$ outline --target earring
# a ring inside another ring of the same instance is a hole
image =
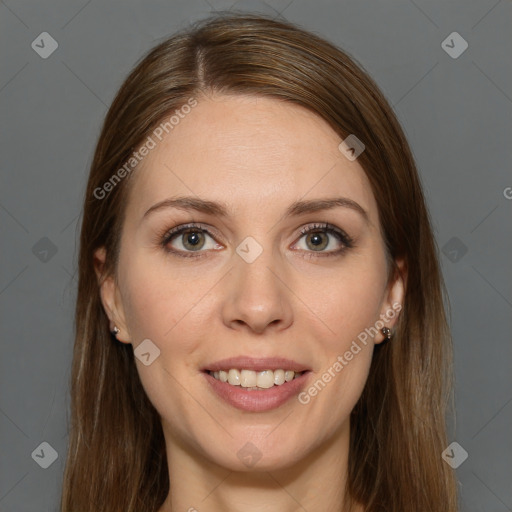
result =
[[[120,331],[120,329],[116,326],[114,324],[114,327],[112,331],[111,332],[111,333],[115,338],[117,335]]]
[[[385,339],[384,341],[388,341],[391,340],[392,336],[391,330],[387,327],[383,327],[381,330],[382,334],[384,335]]]

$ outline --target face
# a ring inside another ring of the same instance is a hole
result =
[[[221,95],[202,99],[146,156],[133,177],[122,234],[117,280],[107,279],[100,290],[108,317],[121,329],[118,339],[136,348],[145,340],[146,365],[136,357],[137,369],[148,397],[161,415],[166,441],[203,460],[233,470],[250,470],[251,456],[260,470],[291,467],[347,432],[349,416],[367,381],[374,345],[384,338],[378,329],[395,325],[404,285],[399,277],[388,281],[388,268],[375,199],[365,174],[357,159],[350,162],[338,148],[341,138],[319,117],[305,109],[271,99]],[[98,265],[106,255],[101,249],[96,253]],[[191,199],[175,203],[167,201],[186,197]]]

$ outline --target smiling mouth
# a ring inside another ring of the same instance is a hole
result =
[[[290,370],[281,369],[258,371],[243,369],[227,369],[216,371],[207,371],[208,374],[221,382],[226,383],[234,387],[238,387],[248,391],[266,390],[278,386],[280,386],[297,378],[304,374],[306,371],[297,372]]]

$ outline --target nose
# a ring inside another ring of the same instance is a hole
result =
[[[293,323],[293,315],[292,306],[290,301],[292,293],[287,285],[283,267],[278,258],[273,258],[271,249],[265,249],[256,260],[249,263],[237,254],[233,254],[234,264],[225,286],[225,298],[222,308],[223,322],[230,328],[238,330],[248,330],[260,334],[270,329],[278,331],[288,328]]]

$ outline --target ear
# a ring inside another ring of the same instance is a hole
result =
[[[379,320],[387,327],[393,331],[393,328],[397,323],[400,313],[403,308],[403,304],[407,283],[407,266],[403,259],[396,260],[386,289],[383,303]],[[373,339],[376,344],[381,343],[386,338],[379,330],[379,334]]]
[[[116,326],[121,330],[116,337],[118,341],[125,343],[131,343],[125,320],[125,316],[121,298],[121,294],[113,276],[105,274],[106,249],[102,247],[94,251],[93,262],[100,290],[100,295],[104,310],[110,321],[110,331]]]

